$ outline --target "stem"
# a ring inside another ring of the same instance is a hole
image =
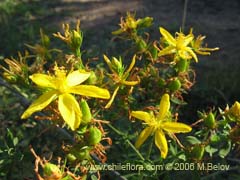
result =
[[[152,137],[151,142],[149,146],[149,148],[147,154],[147,158],[145,159],[149,160],[150,158],[151,153],[153,145],[154,139]]]
[[[127,142],[136,153],[139,157],[140,159],[144,161],[145,159],[138,150],[139,149],[135,149],[137,148],[128,140],[126,140]]]
[[[78,63],[78,68],[80,69],[84,69],[84,66],[82,62],[81,53],[80,49],[81,48],[75,50],[75,56],[77,57]]]
[[[139,149],[135,149],[137,148],[127,139],[126,141],[130,146],[136,153],[140,159],[144,161],[145,159],[138,150]],[[125,134],[114,127],[110,124],[108,124],[106,125],[110,128],[116,133],[121,136],[125,136]]]
[[[187,13],[187,10],[188,0],[185,0],[184,3],[183,15],[182,20],[182,32],[184,32],[185,25]]]

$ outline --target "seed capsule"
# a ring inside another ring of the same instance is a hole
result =
[[[175,65],[177,72],[185,72],[187,69],[189,64],[188,61],[184,59],[181,59],[176,63],[176,67]]]
[[[209,128],[212,129],[214,129],[216,125],[215,117],[213,113],[211,111],[205,119],[204,117],[204,125]]]
[[[96,127],[92,127],[89,129],[88,140],[88,144],[91,145],[95,145],[101,141],[102,136],[102,132]]]
[[[68,161],[73,162],[77,159],[75,155],[71,153],[68,153],[66,157],[67,157]]]
[[[80,123],[87,124],[91,121],[92,117],[91,111],[86,101],[82,99],[80,103],[80,107],[82,111],[82,122]]]
[[[58,166],[54,164],[50,163],[46,163],[44,166],[43,171],[44,176],[47,177],[51,176],[52,177],[61,177],[62,175],[62,174]]]
[[[175,91],[179,90],[181,87],[181,83],[179,79],[176,79],[174,80],[170,82],[169,81],[168,87],[170,90],[174,92]]]

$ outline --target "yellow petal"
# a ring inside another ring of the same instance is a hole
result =
[[[132,116],[138,119],[145,121],[147,123],[149,123],[151,120],[153,118],[151,114],[143,111],[132,111],[131,113],[131,117]]]
[[[32,115],[35,112],[40,111],[50,104],[57,96],[56,91],[54,90],[47,92],[42,95],[30,105],[26,111],[22,114],[21,119],[25,119]]]
[[[190,53],[193,58],[194,58],[195,62],[198,62],[198,59],[196,55],[190,47],[186,47],[186,51]]]
[[[167,114],[170,108],[170,98],[168,94],[164,94],[161,99],[161,102],[160,103],[158,117],[157,115],[158,120],[163,120]]]
[[[160,32],[165,39],[170,45],[175,46],[176,45],[176,41],[174,37],[165,29],[161,27],[160,28]]]
[[[70,94],[63,94],[59,96],[59,100],[58,105],[59,110],[64,120],[69,126],[72,130],[76,130],[79,126],[81,121],[82,115],[79,105],[75,98]]]
[[[103,55],[105,61],[109,67],[110,69],[113,73],[115,72],[112,67],[112,64],[109,58],[105,55]]]
[[[176,52],[176,48],[173,46],[169,46],[161,50],[160,51],[158,54],[160,56],[162,56],[174,53]]]
[[[194,49],[194,50],[197,54],[204,55],[210,55],[212,53],[204,51],[198,49]]]
[[[184,39],[183,46],[187,46],[191,41],[192,43],[192,41],[194,38],[193,34],[190,34],[184,37]]]
[[[186,133],[191,131],[192,129],[191,127],[183,123],[173,122],[164,122],[161,127],[167,132],[172,133]]]
[[[140,134],[135,144],[136,149],[137,148],[141,148],[140,147],[146,140],[151,134],[153,130],[153,128],[152,127],[148,127],[144,129]]]
[[[113,94],[111,98],[105,107],[106,109],[110,107],[115,98],[120,87],[121,86],[117,86],[117,88],[115,89]]]
[[[97,98],[108,99],[110,98],[110,94],[108,90],[103,88],[100,88],[96,86],[92,85],[77,85],[79,86],[74,86],[69,88],[68,91],[70,93],[78,94],[84,96],[94,97]]]
[[[179,56],[183,59],[187,60],[192,58],[192,57],[186,49],[186,48],[183,49],[178,51]]]
[[[134,55],[134,58],[133,56],[132,61],[129,67],[125,73],[126,74],[130,73],[130,72],[134,66],[136,61],[136,55]]]
[[[139,81],[127,81],[123,80],[125,81],[121,81],[122,84],[132,86],[139,84]]]
[[[88,79],[91,73],[89,72],[80,72],[79,70],[75,70],[77,71],[74,71],[68,74],[67,77],[67,85],[70,86],[74,86],[80,84]]]
[[[157,146],[161,153],[161,157],[165,159],[167,155],[168,151],[168,147],[166,138],[164,134],[161,130],[157,130],[155,133],[155,145]]]
[[[30,78],[33,82],[39,86],[43,87],[52,88],[56,88],[55,83],[55,78],[51,76],[44,74],[34,74],[30,76]]]

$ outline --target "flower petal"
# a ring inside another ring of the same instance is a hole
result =
[[[190,47],[186,47],[186,51],[190,53],[193,58],[194,58],[195,62],[198,62],[198,59],[196,55]]]
[[[125,74],[131,73],[130,72],[134,66],[136,61],[136,55],[134,55],[132,59],[131,64],[130,64],[128,69],[126,70]]]
[[[176,48],[173,46],[169,46],[161,50],[160,51],[158,54],[160,56],[162,56],[175,53],[176,52]]]
[[[74,86],[80,84],[88,79],[91,73],[89,72],[81,72],[78,70],[71,72],[67,75],[67,85],[70,86]]]
[[[120,82],[123,83],[121,84],[132,86],[139,84],[139,81],[126,81],[124,80]]]
[[[135,144],[136,149],[137,148],[141,148],[140,147],[146,140],[151,134],[153,130],[153,128],[151,127],[146,127],[140,134]]]
[[[155,145],[157,146],[161,153],[161,157],[165,159],[167,155],[168,151],[168,147],[166,138],[164,134],[161,130],[157,130],[155,133]]]
[[[69,126],[72,130],[76,130],[79,126],[81,121],[82,115],[79,105],[75,98],[70,94],[63,94],[59,96],[59,100],[58,105],[59,110],[64,120]]]
[[[176,45],[176,41],[174,37],[165,29],[161,27],[159,28],[160,30],[160,32],[165,39],[170,45],[175,46]]]
[[[114,91],[111,98],[108,103],[107,103],[105,107],[106,109],[110,107],[114,100],[120,87],[121,86],[117,86],[117,87]]]
[[[151,120],[153,118],[151,114],[143,111],[132,111],[131,113],[131,117],[132,116],[138,119],[145,121],[147,123],[149,123]]]
[[[55,90],[53,90],[48,92],[47,92],[42,95],[29,106],[27,110],[22,114],[21,119],[25,119],[32,115],[35,112],[40,111],[50,104],[57,96],[57,94]]]
[[[194,38],[193,34],[188,34],[188,35],[184,37],[184,39],[183,46],[187,46],[191,41],[192,43],[192,41]]]
[[[159,112],[157,118],[159,120],[160,120],[164,119],[168,112],[170,108],[170,99],[168,94],[164,94],[161,99],[159,108]]]
[[[162,123],[162,130],[163,128],[166,132],[173,133],[186,133],[191,131],[192,129],[191,127],[183,123],[173,122],[166,122]]]
[[[109,67],[112,72],[114,73],[116,71],[113,70],[112,63],[109,58],[105,55],[103,55],[105,61]]]
[[[69,88],[68,91],[70,93],[78,94],[84,96],[94,97],[97,98],[108,99],[110,98],[110,94],[108,90],[103,88],[100,88],[96,86],[90,85],[77,85],[79,86],[74,86]]]
[[[54,77],[44,74],[34,74],[30,76],[30,78],[33,82],[39,86],[43,87],[52,88],[56,88],[55,81],[54,82],[55,78]]]
[[[183,49],[178,51],[178,55],[183,59],[187,60],[192,58],[192,57],[186,49],[186,48]]]

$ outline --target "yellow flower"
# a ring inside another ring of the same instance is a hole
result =
[[[140,82],[139,78],[137,81],[127,81],[126,79],[128,78],[131,71],[135,64],[136,60],[136,55],[134,55],[133,59],[132,57],[132,61],[127,70],[125,72],[125,68],[122,63],[121,58],[119,61],[117,58],[113,57],[112,61],[106,56],[104,54],[104,59],[108,65],[110,69],[113,74],[112,73],[113,80],[117,85],[115,89],[111,98],[105,107],[105,108],[109,108],[111,105],[121,85],[133,86],[139,83]]]
[[[193,49],[197,54],[206,55],[210,55],[210,52],[213,51],[219,50],[219,48],[218,47],[214,48],[212,48],[202,47],[203,40],[207,37],[206,36],[202,36],[200,35],[195,39],[197,40],[192,41],[191,44]]]
[[[229,113],[234,116],[238,118],[240,118],[240,103],[237,101],[235,101],[235,102],[229,110]]]
[[[168,44],[168,46],[160,51],[158,55],[161,56],[176,53],[176,55],[184,59],[189,59],[194,58],[195,61],[198,62],[198,59],[192,48],[188,46],[192,41],[193,41],[194,37],[191,31],[190,32],[186,37],[182,32],[178,33],[176,33],[177,37],[175,38],[166,30],[164,28],[160,27],[160,32]]]
[[[30,76],[31,80],[40,87],[48,88],[51,89],[42,95],[30,105],[26,111],[22,114],[21,118],[23,119],[27,118],[35,112],[40,111],[50,104],[54,100],[58,97],[58,108],[65,122],[69,125],[72,130],[74,130],[78,128],[80,124],[82,116],[82,113],[78,103],[74,96],[70,94],[75,94],[92,97],[98,98],[109,99],[110,97],[108,90],[91,85],[79,85],[90,77],[90,72],[82,72],[78,70],[70,72],[67,76],[65,71],[61,70],[57,67],[55,67],[55,76],[48,75],[44,74],[34,74]]]
[[[147,126],[140,134],[135,144],[136,148],[139,148],[151,134],[155,133],[155,145],[157,146],[161,153],[162,158],[166,158],[168,152],[168,148],[167,141],[165,135],[166,133],[170,134],[175,133],[186,133],[191,131],[191,127],[185,124],[176,122],[172,122],[169,116],[169,112],[170,104],[169,95],[165,93],[162,97],[159,108],[161,108],[160,109],[157,115],[155,116],[152,112],[150,113],[142,111],[133,111],[131,112],[131,116],[132,116],[143,121],[147,124]]]

